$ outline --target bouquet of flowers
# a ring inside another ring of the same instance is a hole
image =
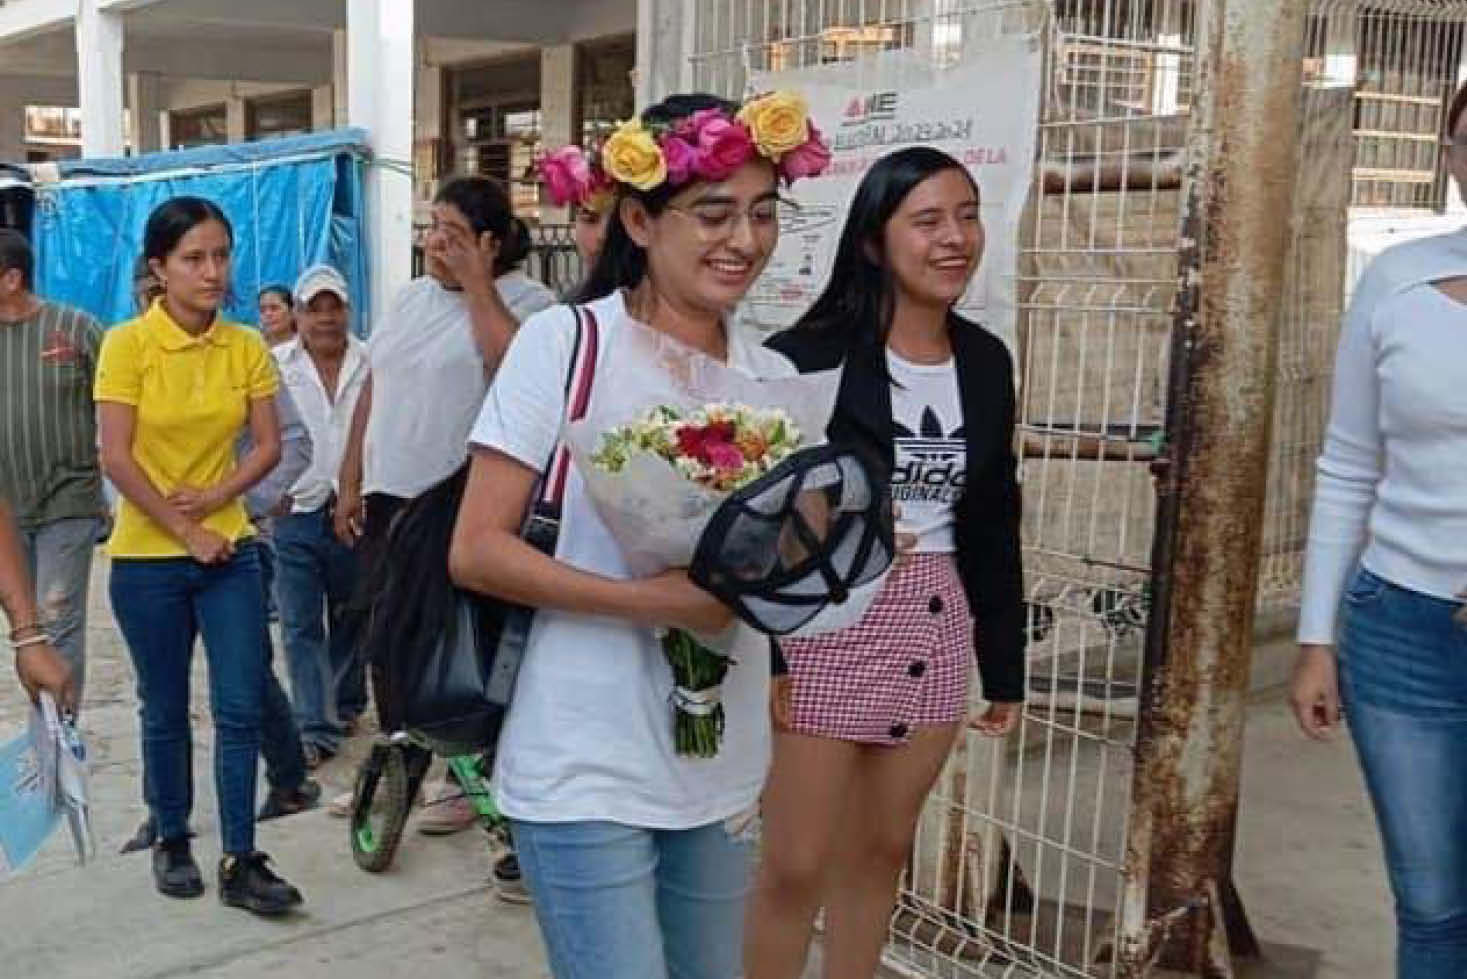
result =
[[[822,433],[833,408],[840,371],[773,379],[758,379],[704,355],[659,332],[624,317],[605,351],[590,414],[568,428],[566,439],[592,502],[621,549],[630,573],[642,576],[689,565],[704,529],[727,495],[765,474],[805,443],[806,433]],[[679,630],[668,630],[659,638],[672,673],[675,741],[678,753],[709,758],[717,753],[725,718],[719,688],[733,663],[729,656]]]
[[[722,496],[765,474],[800,445],[803,436],[788,414],[780,408],[756,409],[746,405],[711,404],[687,413],[668,405],[658,405],[631,422],[606,431],[590,462],[601,472],[622,474],[635,456],[661,460],[689,482]],[[675,684],[675,744],[679,753],[701,757],[715,756],[724,724],[723,705],[705,692],[717,689],[728,672],[729,658],[705,647],[680,629],[663,633],[660,643],[672,670]]]

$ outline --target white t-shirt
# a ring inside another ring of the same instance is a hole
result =
[[[1318,471],[1305,568],[1298,639],[1307,644],[1331,644],[1336,640],[1337,610],[1349,576],[1357,561],[1370,571],[1401,587],[1451,601],[1467,586],[1467,364],[1467,308],[1429,284],[1419,284],[1380,301],[1372,315],[1346,317],[1335,368],[1333,404]]]
[[[418,496],[456,471],[465,462],[467,437],[490,382],[474,337],[464,293],[447,289],[431,277],[421,277],[404,287],[369,339],[368,354],[372,366],[373,404],[364,442],[364,493],[384,493],[407,498]],[[510,312],[521,322],[557,301],[548,288],[516,271],[495,280],[500,295]]]
[[[673,830],[693,828],[743,814],[756,804],[766,775],[770,751],[768,639],[743,628],[732,653],[736,661],[722,687],[727,724],[720,752],[712,760],[680,757],[673,747],[672,675],[652,630],[621,621],[543,610],[535,618],[498,754],[495,779],[497,804],[511,818],[538,822],[609,821],[636,827]],[[492,386],[471,437],[472,444],[497,450],[541,471],[562,430],[565,384],[574,337],[574,315],[569,306],[558,306],[528,320],[517,334]],[[615,579],[629,576],[619,548],[584,493],[579,475],[572,469],[564,500],[556,557],[572,566]],[[795,368],[747,331],[730,326],[730,364],[757,376],[791,376]],[[590,304],[601,328],[601,353],[614,346],[626,310],[620,292]]]
[[[354,337],[348,337],[347,348],[340,370],[334,395],[328,394],[315,364],[299,339],[275,346],[272,350],[279,366],[282,382],[288,390],[311,437],[312,449],[310,465],[291,489],[295,513],[313,512],[326,504],[334,491],[357,402],[368,375],[368,364],[365,345]]]
[[[917,537],[917,553],[953,553],[956,549],[954,530],[955,507],[966,483],[966,453],[965,426],[954,359],[932,365],[911,363],[888,349],[886,358],[893,382],[891,391],[895,465],[892,476],[892,495],[899,512],[896,531]]]

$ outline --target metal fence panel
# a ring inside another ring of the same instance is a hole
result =
[[[874,50],[915,47],[945,65],[961,59],[965,39],[1034,31],[1047,45],[1036,173],[1023,226],[989,230],[1020,241],[1018,350],[1025,552],[1030,629],[1030,697],[1020,732],[1005,745],[964,736],[927,805],[890,933],[888,962],[916,976],[1108,976],[1117,939],[1131,797],[1143,636],[1150,613],[1155,497],[1149,466],[1164,443],[1185,166],[1197,66],[1194,0],[695,0],[694,87],[740,97],[752,73],[852,59]],[[1463,76],[1467,0],[1313,0],[1305,29],[1298,174],[1288,216],[1290,241],[1278,325],[1277,388],[1258,602],[1283,607],[1297,600],[1315,464],[1325,425],[1335,341],[1349,284],[1349,217],[1368,208],[1431,213],[1451,196],[1436,146],[1448,98]]]
[[[1114,939],[1125,843],[1141,639],[1147,614],[1154,496],[1148,465],[1155,458],[1164,418],[1170,310],[1176,284],[1178,196],[1192,68],[1189,9],[1181,3],[1142,4],[1123,0],[1073,0],[1058,5],[1000,0],[867,0],[715,0],[698,3],[694,87],[738,97],[753,71],[811,65],[893,47],[921,47],[941,64],[959,59],[965,39],[1015,32],[1036,32],[1047,46],[1038,171],[1030,208],[1022,228],[989,229],[1021,238],[1019,348],[1031,696],[1019,734],[1002,744],[969,735],[962,738],[926,809],[890,933],[888,961],[924,976],[1088,976],[1102,971]]]

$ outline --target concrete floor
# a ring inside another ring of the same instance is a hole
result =
[[[99,561],[92,605],[90,672],[83,724],[90,746],[99,858],[86,868],[73,867],[67,841],[56,837],[33,866],[0,885],[0,975],[53,979],[158,979],[178,976],[251,977],[278,971],[297,979],[340,977],[419,979],[433,973],[528,979],[547,977],[532,911],[496,902],[487,885],[489,854],[477,833],[433,840],[410,833],[390,873],[366,875],[352,865],[343,823],[317,811],[263,826],[260,842],[309,900],[304,914],[284,922],[263,922],[214,901],[212,868],[218,853],[201,655],[197,664],[195,692],[198,853],[211,895],[193,902],[171,902],[153,894],[146,855],[118,856],[117,850],[143,816],[131,671],[105,603],[105,563]],[[1295,732],[1276,681],[1286,673],[1287,646],[1261,648],[1247,738],[1237,876],[1254,928],[1269,950],[1269,959],[1244,974],[1275,979],[1382,979],[1391,975],[1392,943],[1389,903],[1373,822],[1349,745],[1309,745]],[[26,711],[14,685],[0,678],[0,739],[21,729]],[[363,741],[319,773],[329,794],[347,786]],[[999,970],[974,975],[1030,975]]]

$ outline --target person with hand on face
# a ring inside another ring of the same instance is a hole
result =
[[[510,197],[499,183],[485,177],[459,177],[442,187],[433,206],[433,223],[426,240],[427,274],[405,286],[372,332],[366,351],[371,370],[357,400],[339,475],[333,529],[343,544],[360,548],[358,614],[367,614],[387,556],[384,546],[389,525],[403,506],[457,471],[468,458],[468,436],[476,414],[507,346],[523,319],[554,304],[554,293],[520,271],[531,246],[528,227],[512,213]],[[476,825],[477,815],[459,787],[443,783],[417,825],[430,834],[453,833]],[[375,696],[382,730],[395,730],[395,718],[381,716],[390,699]],[[368,650],[362,652],[375,686],[381,679]],[[333,799],[332,812],[345,816],[350,797]]]
[[[752,846],[743,829],[756,811],[769,751],[768,639],[743,631],[731,656],[739,663],[721,686],[727,724],[724,743],[713,759],[678,754],[668,710],[674,681],[656,635],[661,626],[715,635],[730,625],[731,612],[679,570],[637,579],[586,493],[574,461],[570,465],[554,555],[546,555],[521,538],[521,522],[564,425],[578,324],[596,323],[596,350],[609,349],[632,329],[653,329],[733,368],[758,377],[791,376],[795,368],[730,316],[768,261],[779,237],[781,182],[791,179],[785,162],[830,158],[797,98],[777,93],[741,107],[709,95],[680,95],[648,108],[607,142],[602,156],[618,187],[604,246],[575,303],[550,309],[526,323],[511,345],[472,433],[473,457],[450,554],[450,569],[459,586],[538,609],[495,760],[496,800],[509,819],[556,979],[595,975],[601,979],[732,979],[741,974],[741,941]],[[582,363],[592,404],[601,379],[588,351]],[[785,124],[775,133],[761,123],[775,116]]]
[[[840,632],[782,643],[791,677],[766,795],[763,861],[751,910],[746,966],[748,979],[795,979],[803,973],[815,915],[826,907],[825,976],[851,979],[875,975],[903,867],[909,858],[922,805],[963,728],[1000,738],[1017,728],[1022,704],[1024,643],[1013,364],[1002,340],[953,312],[982,260],[984,241],[978,186],[960,162],[934,148],[919,147],[891,153],[872,166],[856,190],[826,289],[796,326],[768,341],[805,371],[845,367],[829,437],[834,442],[862,445],[889,467],[900,551],[895,566],[860,623]],[[989,706],[965,725],[974,653]]]
[[[258,307],[260,331],[268,346],[272,349],[288,343],[296,338],[298,328],[294,312],[292,294],[288,287],[278,284],[266,286],[258,293]]]
[[[112,559],[109,596],[133,663],[141,705],[144,791],[158,839],[153,856],[154,886],[167,897],[195,897],[204,891],[202,875],[191,853],[188,822],[193,798],[189,701],[190,665],[195,640],[201,632],[209,667],[209,690],[216,737],[214,769],[224,855],[218,868],[221,901],[261,914],[282,914],[301,904],[301,893],[276,875],[254,845],[256,772],[267,665],[262,573],[242,495],[279,464],[281,444],[274,398],[278,383],[275,365],[258,332],[222,319],[220,308],[230,284],[233,232],[218,205],[196,197],[178,197],[155,208],[145,226],[143,251],[164,293],[143,315],[108,332],[102,346],[96,380],[103,466],[122,497],[108,549]],[[235,440],[248,423],[254,449],[236,460]]]
[[[0,498],[0,606],[8,625],[8,640],[15,655],[15,667],[20,684],[34,702],[42,692],[50,693],[61,711],[75,712],[77,692],[70,666],[54,646],[38,611],[21,540],[8,505]]]
[[[339,470],[356,404],[369,373],[365,347],[349,330],[350,299],[346,280],[330,265],[318,265],[303,271],[295,290],[299,339],[274,349],[284,387],[300,409],[315,449],[310,466],[291,489],[289,511],[274,520],[274,539],[278,556],[278,601],[291,681],[292,698],[309,765],[312,769],[335,754],[350,725],[366,706],[365,678],[357,650],[360,618],[349,606],[357,583],[357,556],[334,533],[332,515],[335,477]]]
[[[1358,282],[1342,326],[1334,374],[1332,407],[1318,470],[1305,564],[1292,703],[1300,727],[1311,739],[1329,739],[1346,716],[1384,844],[1397,924],[1396,975],[1401,979],[1447,979],[1467,975],[1467,709],[1467,476],[1467,358],[1461,354],[1467,318],[1467,230],[1394,245],[1371,262]],[[1450,102],[1444,144],[1448,171],[1467,193],[1467,89],[1465,84]]]

